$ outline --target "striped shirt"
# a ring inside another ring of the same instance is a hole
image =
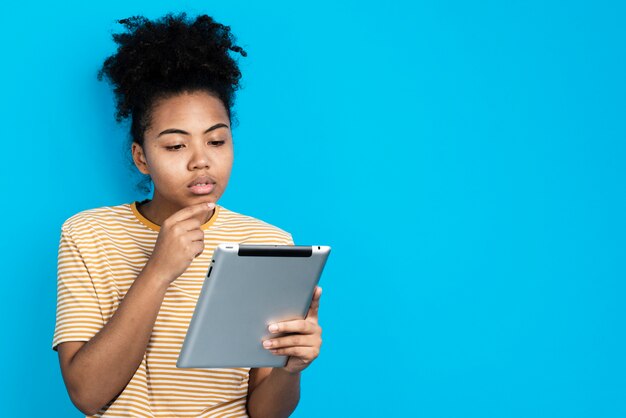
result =
[[[161,306],[145,353],[140,365],[123,391],[99,411],[94,417],[246,417],[246,401],[250,368],[198,369],[176,368],[176,362],[215,248],[221,242],[294,245],[291,234],[279,228],[252,217],[240,214],[217,205],[211,219],[201,226],[205,233],[203,253],[194,260],[183,274],[170,284]],[[89,341],[111,318],[133,282],[149,259],[157,239],[160,227],[147,219],[137,209],[137,202],[113,206],[106,206],[82,211],[67,219],[62,225],[58,255],[56,323],[53,338],[52,348],[65,341]]]

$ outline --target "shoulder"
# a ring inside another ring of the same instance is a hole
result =
[[[128,220],[130,211],[129,204],[123,204],[112,206],[105,206],[83,210],[71,216],[64,221],[61,228],[62,232],[67,234],[78,235],[86,233],[92,233],[95,231],[105,229],[108,227],[124,223]]]
[[[270,242],[278,242],[286,244],[292,244],[292,234],[283,229],[260,219],[233,211],[220,205],[220,227],[239,232],[251,238],[255,238]]]

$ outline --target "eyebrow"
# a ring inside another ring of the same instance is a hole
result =
[[[163,135],[168,134],[177,134],[190,135],[190,133],[180,129],[174,128],[164,130],[157,135],[157,138]],[[205,131],[204,134],[208,133],[214,130],[222,127],[229,128],[226,124],[222,123],[218,123],[218,124],[212,126]]]

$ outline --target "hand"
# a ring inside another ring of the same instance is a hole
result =
[[[193,260],[204,251],[204,232],[201,228],[202,220],[206,219],[207,213],[215,208],[214,202],[205,202],[186,207],[174,213],[164,221],[160,229],[154,249],[146,265],[158,273],[159,277],[163,277],[168,285],[185,272]]]
[[[269,329],[274,334],[283,332],[290,333],[287,336],[265,340],[262,345],[274,354],[279,355],[286,355],[290,356],[285,367],[281,368],[290,373],[298,373],[310,365],[312,361],[318,357],[322,341],[321,336],[322,329],[318,323],[318,318],[319,302],[323,288],[316,286],[310,307],[305,319],[279,322],[274,324],[270,324]]]

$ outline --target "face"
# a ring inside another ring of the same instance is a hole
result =
[[[144,146],[132,143],[132,153],[135,164],[142,173],[150,175],[154,184],[154,195],[151,203],[159,207],[160,211],[168,215],[187,206],[203,202],[217,202],[225,191],[230,175],[234,157],[232,136],[227,112],[221,100],[205,92],[184,93],[159,101],[154,105],[151,123],[144,135]],[[202,183],[213,184],[206,187],[189,187],[195,180],[206,175]]]

